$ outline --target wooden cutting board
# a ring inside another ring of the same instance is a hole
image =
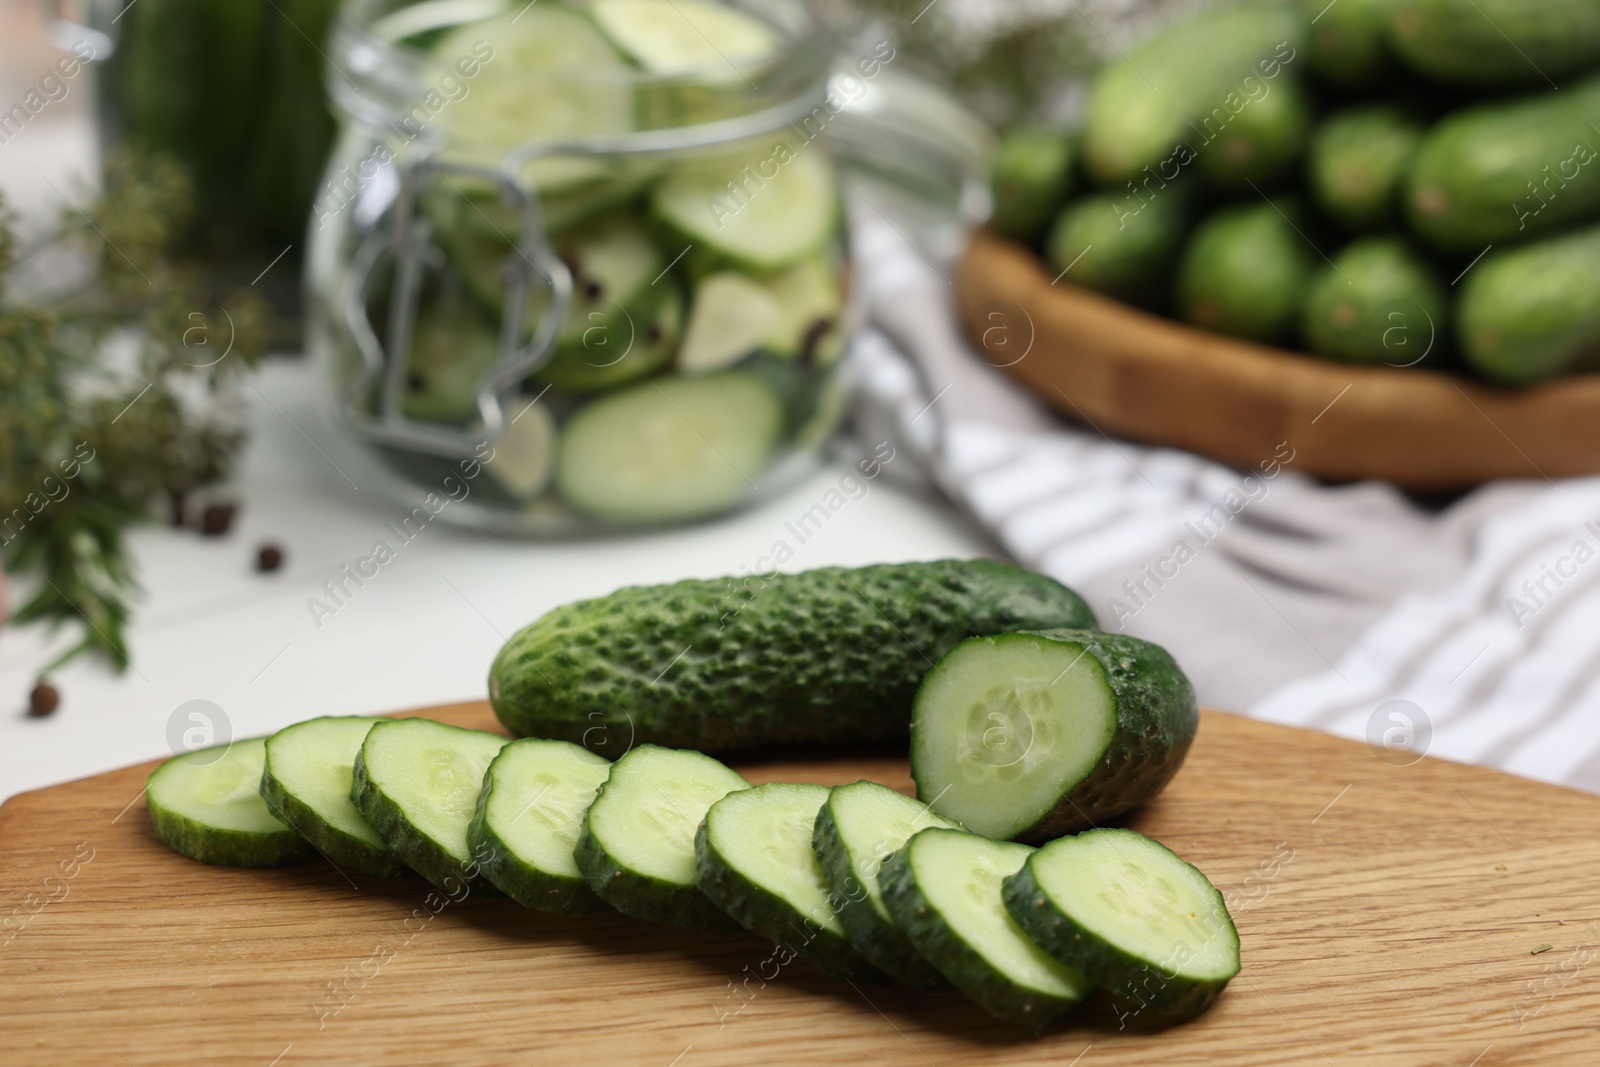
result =
[[[352,879],[325,862],[267,872],[202,867],[156,843],[140,791],[153,763],[15,797],[0,811],[0,1063],[172,1064],[642,1064],[651,1067],[774,1064],[1332,1064],[1485,1066],[1600,1063],[1600,798],[1431,759],[1392,767],[1362,744],[1208,712],[1188,764],[1164,795],[1129,821],[1200,865],[1231,900],[1242,939],[1244,968],[1213,1011],[1193,1023],[1152,1036],[1073,1020],[1038,1038],[992,1021],[955,994],[848,985],[793,963],[773,975],[765,944],[745,935],[686,932],[609,916],[564,919],[522,909],[506,899],[473,898],[442,906],[421,880]],[[910,790],[904,759],[878,756],[738,765],[753,779],[835,783],[867,777]],[[449,723],[494,728],[484,703],[425,711]]]

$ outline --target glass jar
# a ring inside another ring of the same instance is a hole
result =
[[[339,421],[382,460],[405,502],[454,501],[431,510],[453,521],[509,532],[543,534],[699,520],[781,490],[807,471],[844,411],[843,351],[855,325],[844,202],[857,183],[841,174],[837,146],[856,142],[865,184],[898,168],[937,186],[914,151],[862,133],[867,85],[883,77],[894,47],[840,64],[801,0],[539,0],[355,0],[344,7],[333,36],[328,89],[345,121],[312,215],[308,335]],[[945,195],[971,193],[979,167],[944,161]],[[928,132],[902,122],[899,135],[930,149]]]

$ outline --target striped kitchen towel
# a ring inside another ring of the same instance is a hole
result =
[[[1068,425],[975,356],[952,319],[949,269],[925,258],[898,233],[869,223],[856,232],[869,322],[851,357],[862,384],[858,420],[863,435],[891,433],[921,460],[926,475],[1019,561],[1081,589],[1105,625],[1169,647],[1194,680],[1203,704],[1370,741],[1380,757],[1403,763],[1419,751],[1600,792],[1600,478],[1506,482],[1489,485],[1439,510],[1425,508],[1384,483],[1328,487],[1296,472],[1293,434],[1251,470],[1237,471],[1190,454],[1118,440],[1087,426]]]

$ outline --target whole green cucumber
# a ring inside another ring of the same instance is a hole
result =
[[[1312,20],[1306,60],[1310,69],[1318,79],[1338,89],[1352,92],[1379,88],[1395,76],[1398,67],[1388,39],[1395,0],[1341,0],[1331,4],[1326,0],[1303,0],[1303,5]]]
[[[1313,134],[1307,164],[1309,184],[1318,207],[1331,218],[1350,230],[1366,230],[1387,226],[1399,219],[1402,191],[1411,164],[1427,129],[1407,108],[1389,104],[1375,104],[1349,108],[1329,116]]]
[[[1413,163],[1406,190],[1406,208],[1413,228],[1442,249],[1474,254],[1487,246],[1569,228],[1571,223],[1600,215],[1600,133],[1591,123],[1600,118],[1600,76],[1557,92],[1542,93],[1507,103],[1495,102],[1459,111],[1438,123],[1423,140]]]
[[[1273,82],[1259,82],[1264,88],[1255,99],[1241,98],[1237,112],[1227,107],[1199,122],[1202,138],[1198,145],[1199,169],[1220,189],[1249,191],[1250,186],[1269,184],[1294,171],[1302,156],[1308,130],[1312,124],[1312,103],[1296,76],[1287,73]],[[1226,114],[1225,124],[1217,118]]]
[[[1505,384],[1522,385],[1600,366],[1600,225],[1576,233],[1490,254],[1468,272],[1459,301],[1457,327],[1466,360],[1482,375]]]
[[[1401,60],[1424,76],[1446,84],[1479,87],[1544,86],[1600,61],[1600,0],[1395,0],[1391,41]]]
[[[1410,367],[1443,352],[1442,336],[1449,326],[1447,294],[1430,266],[1402,238],[1373,235],[1350,244],[1316,274],[1310,284],[1302,320],[1302,336],[1308,348],[1318,355],[1351,362]]]
[[[1297,6],[1253,5],[1202,11],[1169,24],[1098,74],[1091,92],[1083,148],[1088,172],[1103,184],[1118,184],[1139,177],[1146,167],[1157,168],[1182,143],[1199,152],[1241,114],[1277,92],[1277,81],[1304,48],[1308,19]]]
[[[902,740],[908,735],[912,701],[924,675],[943,654],[967,637],[1034,627],[1096,625],[1091,609],[1076,593],[1051,579],[1004,562],[944,560],[725,578],[621,589],[609,595],[556,608],[513,636],[497,655],[490,673],[490,700],[499,719],[514,735],[564,738],[611,757],[643,743],[718,751],[782,742]]]
[[[1039,240],[1071,190],[1075,150],[1072,136],[1059,131],[1034,127],[1024,127],[1010,131],[1002,141],[993,163],[991,181],[995,205],[990,224],[996,233],[1030,245]]]
[[[1284,340],[1297,320],[1317,255],[1300,231],[1305,225],[1290,220],[1301,213],[1293,203],[1256,202],[1222,208],[1199,225],[1182,258],[1177,281],[1177,306],[1182,319],[1202,328],[1265,343]]]
[[[1146,306],[1158,304],[1164,294],[1171,259],[1181,245],[1191,220],[1191,199],[1186,188],[1154,188],[1143,194],[1100,193],[1086,196],[1068,205],[1053,224],[1045,249],[1053,271],[1060,279],[1126,301]]]

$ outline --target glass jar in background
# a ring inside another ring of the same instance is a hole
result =
[[[781,490],[809,469],[846,408],[841,358],[855,325],[844,204],[858,184],[841,173],[841,146],[861,145],[865,186],[899,169],[911,178],[910,199],[962,199],[980,169],[892,149],[897,137],[940,155],[912,122],[875,138],[859,105],[868,83],[886,77],[894,46],[841,63],[801,0],[541,0],[537,5],[495,0],[351,0],[334,30],[329,90],[345,122],[312,214],[308,333],[338,419],[393,472],[399,496],[414,505],[467,493],[436,513],[457,522],[509,532],[547,534],[681,522],[709,517]]]
[[[324,91],[324,49],[338,0],[89,0],[87,24],[111,47],[96,64],[96,104],[103,157],[124,146],[167,154],[185,167],[195,187],[195,214],[185,253],[203,264],[218,291],[255,284],[274,310],[272,342],[278,348],[299,347],[301,272],[307,222],[336,127]]]

